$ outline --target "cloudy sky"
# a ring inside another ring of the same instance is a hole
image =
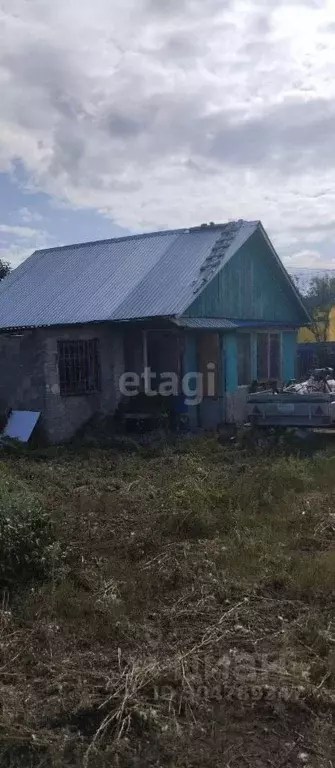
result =
[[[315,266],[335,267],[335,0],[56,0],[0,0],[0,257],[17,264],[37,247],[110,237],[126,233],[242,218],[262,220],[280,255],[290,267]]]

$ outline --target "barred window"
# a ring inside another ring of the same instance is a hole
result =
[[[61,395],[82,395],[94,393],[100,391],[100,374],[99,351],[99,343],[97,339],[89,339],[91,340],[58,341],[58,361],[60,392]]]

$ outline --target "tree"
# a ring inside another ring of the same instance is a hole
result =
[[[4,279],[9,273],[11,270],[11,268],[8,262],[2,261],[0,258],[0,281]]]
[[[311,329],[315,337],[316,341],[321,342],[327,341],[328,337],[330,318],[330,313],[332,308],[335,304],[335,277],[328,274],[321,276],[316,276],[311,279],[307,293],[305,297],[305,304],[311,316],[312,322]]]

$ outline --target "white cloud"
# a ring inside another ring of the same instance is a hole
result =
[[[9,235],[14,235],[20,238],[29,239],[36,237],[38,230],[23,226],[17,226],[4,224],[0,224],[0,233],[11,234]]]
[[[4,246],[0,245],[0,261],[7,262],[14,268],[17,266],[32,253],[32,249],[28,247],[21,247],[17,243],[13,243],[8,246],[2,247]]]
[[[295,268],[299,269],[304,268],[327,268],[327,264],[326,260],[323,260],[321,255],[318,251],[310,250],[304,250],[299,252],[295,253],[291,256],[284,259],[285,267],[290,271],[294,270]]]
[[[15,267],[23,260],[29,256],[33,251],[51,246],[54,242],[48,233],[41,229],[35,229],[24,226],[12,225],[1,223],[0,225],[0,260],[8,262]],[[5,238],[1,238],[2,233]]]
[[[0,84],[2,96],[0,120],[0,165],[6,170],[14,159],[21,158],[35,186],[75,206],[90,206],[105,212],[120,224],[135,229],[187,225],[230,218],[262,219],[276,246],[295,251],[299,258],[318,259],[313,246],[332,236],[334,201],[335,48],[334,43],[335,6],[331,0],[280,0],[276,2],[245,0],[100,0],[88,4],[73,0],[59,0],[57,4],[41,0],[3,0],[0,15],[3,42],[0,55]]]
[[[43,216],[36,211],[32,211],[26,207],[22,207],[18,212],[18,214],[21,220],[26,224],[43,221]]]

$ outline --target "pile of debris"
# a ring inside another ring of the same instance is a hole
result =
[[[283,392],[294,392],[303,395],[314,393],[323,393],[325,394],[335,392],[335,387],[334,370],[331,368],[323,368],[321,369],[315,369],[311,372],[309,377],[306,381],[298,383],[293,383],[288,386],[284,387]]]

